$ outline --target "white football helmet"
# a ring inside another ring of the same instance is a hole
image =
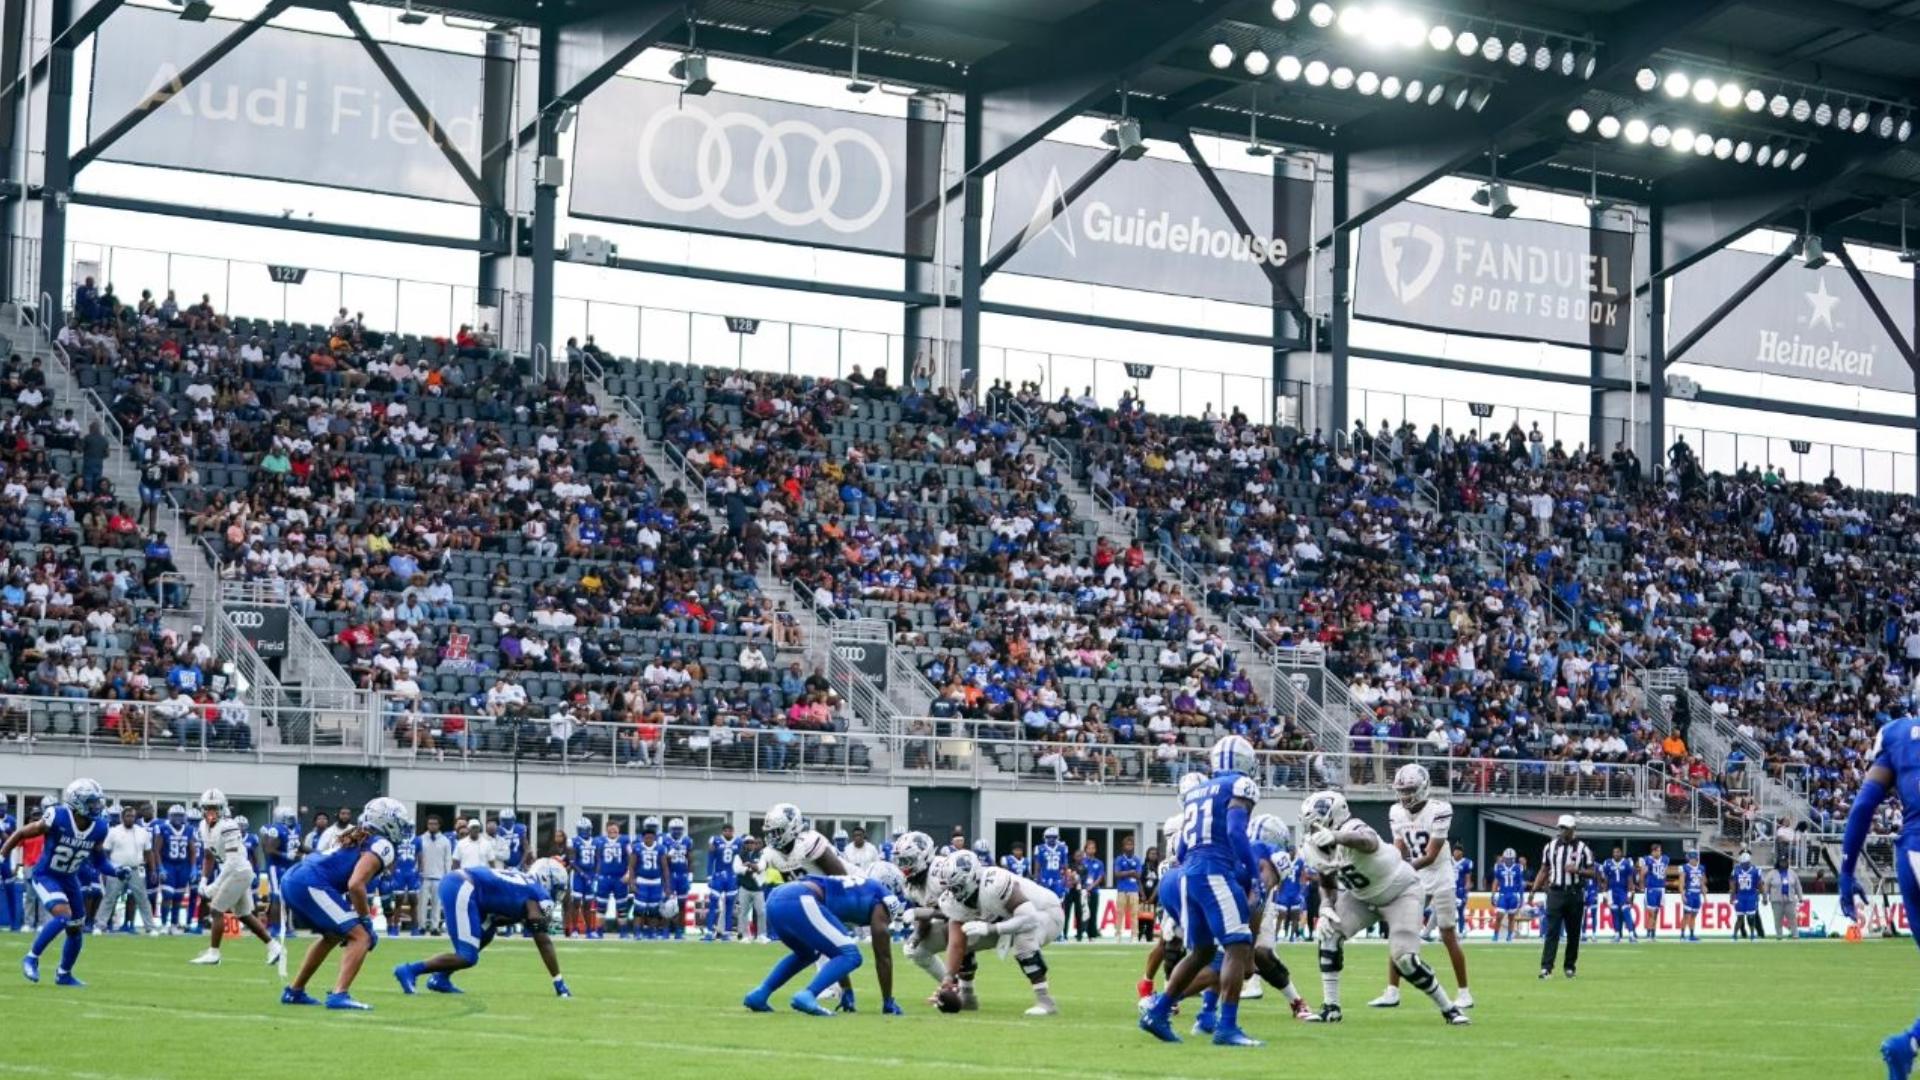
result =
[[[954,852],[947,860],[946,872],[943,883],[946,890],[962,903],[969,903],[978,895],[984,871],[977,856],[970,851],[962,849]]]
[[[946,889],[946,881],[951,871],[951,855],[936,855],[929,862],[927,872],[927,882],[929,894],[935,898]]]
[[[377,797],[366,804],[360,818],[360,823],[394,844],[402,843],[411,825],[411,815],[405,804],[398,800],[388,797]]]
[[[1236,735],[1228,735],[1219,740],[1209,752],[1209,762],[1211,773],[1218,774],[1230,772],[1241,773],[1250,773],[1256,768],[1257,758],[1251,743],[1243,737]]]
[[[1276,815],[1262,814],[1253,818],[1249,825],[1249,839],[1251,843],[1262,844],[1277,851],[1286,847],[1289,840],[1289,833],[1286,825]]]
[[[230,812],[230,807],[226,796],[219,789],[209,788],[199,797],[198,806],[201,810],[213,809],[218,811],[222,817],[227,816]]]
[[[892,862],[906,877],[914,877],[927,871],[934,857],[935,847],[930,837],[923,832],[915,831],[902,834],[893,845]]]
[[[669,834],[677,837],[684,834],[687,829],[687,824],[685,819],[681,817],[675,817],[669,819],[667,823]]]
[[[1185,818],[1184,813],[1178,813],[1168,818],[1163,824],[1162,831],[1169,845],[1175,843],[1183,830]]]
[[[86,778],[73,780],[66,786],[60,800],[74,813],[91,819],[99,817],[104,811],[106,803],[104,791],[96,781]],[[51,800],[43,800],[43,805]]]
[[[1424,805],[1429,799],[1430,779],[1428,770],[1417,762],[1401,766],[1393,778],[1392,785],[1400,804],[1407,809],[1412,810]]]
[[[529,875],[533,881],[545,887],[552,898],[559,899],[568,888],[570,881],[567,869],[554,859],[542,858],[535,861],[529,871]]]
[[[867,871],[867,880],[880,885],[894,898],[904,899],[906,894],[906,879],[900,868],[896,864],[885,862],[875,862]]]
[[[234,819],[237,826],[242,833],[250,832],[250,823],[248,818],[243,815],[236,815]]]
[[[1060,840],[1060,832],[1058,828],[1049,826],[1043,833],[1043,842],[1056,842]]]
[[[801,812],[791,803],[780,803],[771,807],[764,816],[763,831],[766,842],[772,847],[783,852],[789,850],[803,829]]]
[[[1184,802],[1185,797],[1196,788],[1205,783],[1207,778],[1205,774],[1198,772],[1188,772],[1181,775],[1178,784],[1178,792],[1180,799]]]
[[[1344,795],[1337,791],[1325,790],[1308,796],[1302,803],[1299,819],[1303,830],[1310,831],[1318,829],[1337,830],[1351,818],[1350,808]]]
[[[641,830],[644,833],[660,834],[660,819],[656,816],[648,816],[643,819]]]

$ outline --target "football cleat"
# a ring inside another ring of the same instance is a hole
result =
[[[303,1005],[308,1006],[321,1004],[321,1002],[309,995],[305,990],[288,987],[283,990],[281,1005]]]
[[[743,999],[742,1004],[751,1011],[762,1013],[769,1013],[773,1010],[766,997],[755,991],[747,994]]]
[[[1454,1000],[1454,1004],[1459,1008],[1465,1010],[1469,1010],[1473,1008],[1475,1003],[1470,991],[1465,988],[1461,988]]]
[[[1379,996],[1367,1003],[1370,1008],[1396,1008],[1401,1002],[1400,995],[1397,989],[1390,987]]]
[[[1138,1023],[1139,1028],[1163,1042],[1172,1043],[1179,1043],[1183,1041],[1172,1029],[1169,1017],[1157,1017],[1149,1011],[1142,1014]]]
[[[1466,1026],[1471,1024],[1471,1019],[1458,1007],[1453,1007],[1444,1011],[1442,1015],[1444,1022],[1450,1026]]]
[[[270,941],[266,949],[265,963],[269,966],[276,965],[284,958],[285,950],[283,943],[276,939]]]
[[[1217,1014],[1212,1010],[1203,1008],[1196,1017],[1190,1032],[1195,1035],[1213,1035],[1217,1028]]]
[[[1035,1017],[1040,1017],[1057,1015],[1058,1011],[1057,1006],[1051,999],[1038,1002],[1024,1011],[1024,1016]]]
[[[56,974],[55,984],[58,986],[74,988],[84,988],[87,984],[80,980],[71,973],[59,970]]]
[[[1220,1046],[1255,1048],[1265,1046],[1264,1042],[1250,1037],[1242,1030],[1237,1027],[1222,1027],[1215,1031],[1211,1040],[1213,1045]]]
[[[427,987],[431,992],[452,995],[458,995],[464,992],[452,983],[450,976],[445,972],[433,974],[428,980]]]
[[[831,1017],[833,1012],[821,1004],[813,993],[803,989],[795,993],[790,1000],[790,1007],[796,1011],[811,1015],[823,1017]]]
[[[416,994],[416,984],[417,974],[411,963],[404,963],[395,967],[392,973],[404,994],[411,995]]]
[[[371,1011],[373,1007],[356,1000],[347,992],[335,992],[328,994],[325,1000],[325,1007],[330,1010],[355,1011]]]
[[[21,967],[23,975],[28,982],[37,984],[40,978],[39,969],[39,957],[32,955],[22,957]]]
[[[1328,1004],[1322,1006],[1318,1013],[1312,1015],[1311,1022],[1326,1023],[1339,1023],[1343,1021],[1343,1015],[1341,1006]]]
[[[216,966],[220,963],[222,958],[219,952],[209,948],[191,960],[189,964]]]

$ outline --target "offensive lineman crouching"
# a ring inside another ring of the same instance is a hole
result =
[[[404,993],[412,995],[420,975],[429,975],[428,990],[446,994],[463,993],[450,981],[451,974],[477,965],[482,950],[492,943],[499,929],[523,924],[550,976],[557,997],[572,997],[562,977],[549,934],[557,899],[563,899],[569,885],[567,868],[553,859],[539,859],[527,873],[516,869],[464,868],[452,871],[440,881],[438,888],[454,951],[397,966],[392,972]]]
[[[1450,1001],[1431,968],[1419,956],[1422,898],[1418,877],[1394,847],[1383,842],[1368,824],[1352,817],[1345,797],[1336,791],[1323,791],[1306,798],[1299,819],[1305,836],[1301,852],[1317,875],[1324,894],[1317,937],[1324,994],[1320,1022],[1340,1022],[1340,974],[1344,965],[1343,943],[1379,921],[1386,924],[1391,961],[1408,983],[1430,996],[1449,1025],[1467,1025],[1471,1019]]]
[[[1065,911],[1052,891],[999,867],[985,868],[971,851],[957,851],[946,861],[941,882],[945,887],[938,906],[948,922],[945,990],[957,990],[963,1003],[973,998],[974,954],[977,949],[995,946],[1002,958],[1011,953],[1032,986],[1036,1003],[1025,1011],[1026,1016],[1051,1016],[1059,1012],[1047,982],[1047,966],[1041,951],[1043,944],[1056,939],[1065,927]]]

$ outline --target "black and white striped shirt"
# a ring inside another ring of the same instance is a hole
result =
[[[1547,843],[1543,851],[1541,866],[1546,873],[1548,887],[1554,889],[1579,888],[1584,886],[1587,874],[1595,866],[1592,852],[1584,842],[1577,840],[1565,841],[1557,837]]]

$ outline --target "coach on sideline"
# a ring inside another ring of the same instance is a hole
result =
[[[1567,938],[1565,973],[1569,979],[1575,976],[1585,908],[1584,891],[1586,883],[1596,875],[1593,855],[1587,845],[1575,837],[1577,822],[1573,815],[1561,815],[1557,821],[1557,836],[1546,844],[1532,888],[1536,892],[1546,888],[1540,979],[1550,977],[1562,932]]]

